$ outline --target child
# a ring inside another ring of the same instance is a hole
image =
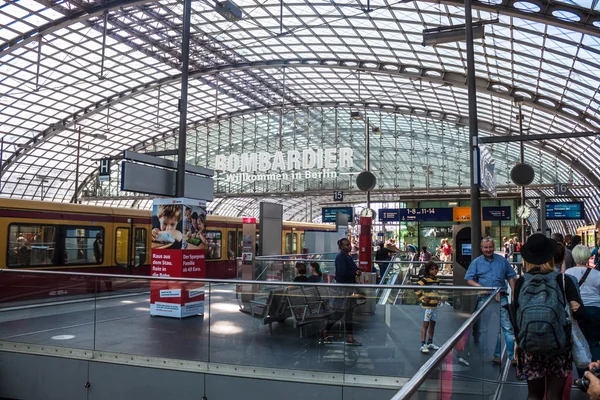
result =
[[[163,243],[165,244],[172,243],[171,248],[181,248],[183,236],[181,232],[177,230],[177,226],[182,219],[182,209],[180,205],[159,205],[157,211],[158,227],[153,228],[152,233],[153,241]]]
[[[437,290],[423,288],[416,291],[415,294],[420,300],[423,311],[423,322],[421,330],[421,353],[429,353],[430,350],[437,350],[440,348],[433,343],[433,339],[437,317],[437,307],[440,302],[440,297]],[[417,283],[422,286],[426,286],[439,285],[440,281],[437,277],[439,270],[439,265],[430,260],[424,267],[424,274]],[[429,337],[426,343],[427,330],[429,333]]]

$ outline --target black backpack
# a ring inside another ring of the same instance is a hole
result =
[[[571,347],[570,328],[570,319],[566,310],[567,303],[565,294],[557,281],[557,272],[553,272],[545,274],[524,274],[525,281],[519,292],[519,307],[516,311],[517,323],[519,330],[517,337],[518,347],[532,354],[543,356],[552,356],[568,352]],[[565,278],[563,274],[563,285]]]

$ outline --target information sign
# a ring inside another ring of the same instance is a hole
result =
[[[400,221],[400,209],[379,209],[378,214],[378,218],[380,222],[396,222]]]
[[[333,194],[333,201],[340,201],[340,202],[344,200],[344,192],[342,191],[334,191]]]
[[[546,220],[573,220],[584,219],[584,202],[556,202],[554,203],[546,203]]]
[[[336,223],[336,214],[340,213],[348,215],[348,221],[353,221],[354,218],[353,213],[353,207],[333,207],[329,208],[322,208],[322,223]]]
[[[512,219],[511,214],[511,206],[492,206],[488,207],[482,207],[482,221],[497,221],[510,220]]]
[[[568,193],[568,184],[566,183],[555,183],[554,186],[554,192],[556,196],[569,194]]]
[[[457,207],[453,208],[453,221],[458,222],[470,222],[471,220],[471,208],[469,207]]]
[[[399,211],[400,221],[413,222],[432,222],[453,221],[453,208],[400,208]]]

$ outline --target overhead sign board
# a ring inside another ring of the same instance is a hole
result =
[[[471,208],[469,207],[456,207],[454,208],[453,209],[453,219],[451,219],[455,222],[470,222],[471,220]]]
[[[344,192],[342,191],[334,191],[333,194],[333,201],[338,201],[342,202],[344,199]]]
[[[495,163],[493,158],[487,146],[481,144],[479,145],[480,157],[480,183],[482,188],[488,192],[491,196],[496,197],[495,167]]]
[[[584,202],[556,202],[554,203],[546,203],[546,220],[572,220],[585,219],[584,212]]]
[[[565,195],[568,194],[568,184],[566,183],[555,183],[554,186],[554,192],[555,196]]]
[[[330,208],[322,208],[322,223],[336,223],[336,214],[340,213],[348,215],[348,221],[353,221],[353,207],[334,207]]]
[[[453,221],[453,213],[452,208],[400,208],[399,211],[400,221],[413,222],[434,222]]]
[[[482,221],[508,221],[512,219],[511,212],[511,206],[491,206],[489,207],[482,207]]]
[[[400,209],[379,209],[378,214],[378,218],[380,222],[396,222],[400,221]]]

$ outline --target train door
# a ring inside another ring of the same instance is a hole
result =
[[[148,255],[148,230],[146,225],[135,222],[132,218],[128,222],[128,226],[124,225],[116,227],[115,236],[115,261],[117,266],[127,269],[127,274],[140,275],[147,275],[149,271],[142,267],[147,266],[149,262]]]

